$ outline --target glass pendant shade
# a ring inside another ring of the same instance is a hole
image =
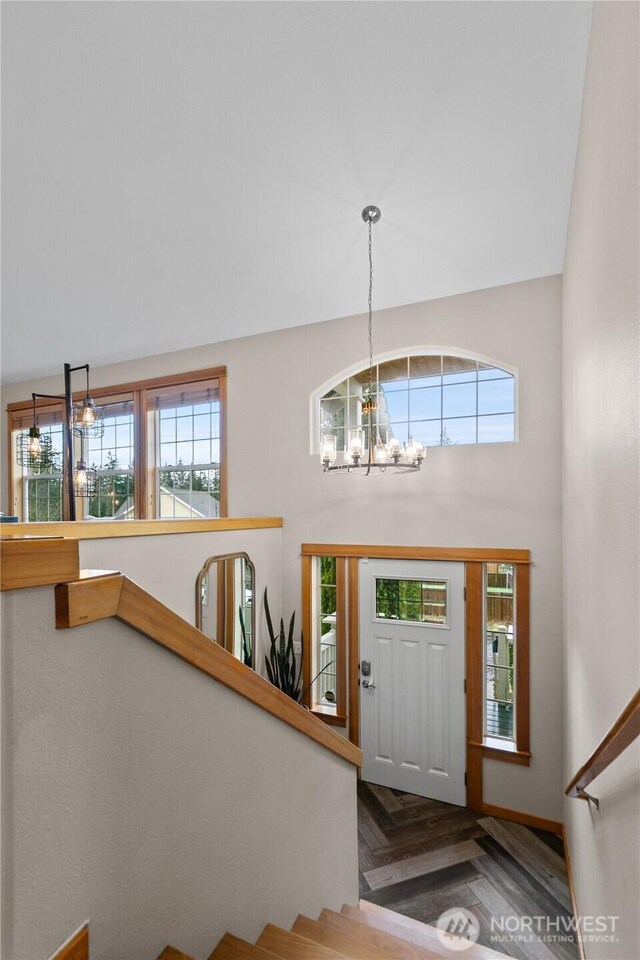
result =
[[[325,468],[335,462],[337,454],[337,439],[335,435],[324,434],[322,438],[322,460]]]
[[[81,435],[85,437],[98,438],[104,436],[104,409],[96,405],[92,397],[88,395],[78,404],[74,404],[73,409],[73,427],[75,435]]]
[[[29,433],[28,449],[30,456],[36,458],[40,456],[41,452],[40,432],[38,427],[36,426],[30,428]]]
[[[349,455],[354,463],[358,462],[362,457],[363,451],[363,438],[362,429],[357,428],[350,431],[349,450]]]
[[[40,429],[35,425],[30,428],[28,432],[23,432],[18,435],[17,440],[16,458],[19,465],[37,472],[42,452],[40,436]]]
[[[87,467],[86,462],[82,459],[77,462],[74,472],[73,480],[75,496],[83,498],[92,497],[96,495],[97,481],[97,471],[93,468]]]

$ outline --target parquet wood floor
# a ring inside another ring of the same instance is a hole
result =
[[[465,907],[477,917],[481,931],[479,942],[520,960],[578,960],[578,951],[574,936],[566,931],[573,918],[562,841],[557,835],[480,814],[462,808],[359,781],[358,792],[360,897],[420,921],[434,924],[442,912],[453,907]],[[522,937],[522,931],[505,941],[491,940],[491,921],[501,921],[508,926],[521,917],[543,918],[533,922],[531,932]]]

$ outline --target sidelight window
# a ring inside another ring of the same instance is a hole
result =
[[[515,674],[516,654],[515,607],[515,569],[513,563],[484,563],[484,681],[485,685],[484,730],[485,737],[511,741],[515,741]]]

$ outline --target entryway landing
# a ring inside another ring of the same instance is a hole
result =
[[[445,911],[462,907],[475,916],[480,928],[478,943],[523,960],[578,960],[578,949],[571,928],[573,917],[562,840],[554,834],[480,814],[467,809],[359,781],[358,800],[360,898],[425,923],[435,924]]]

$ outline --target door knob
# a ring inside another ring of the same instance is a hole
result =
[[[363,679],[362,682],[363,687],[367,689],[375,689],[376,685],[374,681],[369,679]]]

